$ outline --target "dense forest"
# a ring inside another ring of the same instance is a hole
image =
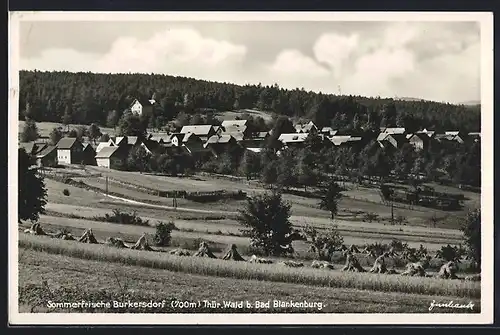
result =
[[[335,129],[356,130],[375,130],[379,127],[388,126],[404,126],[410,131],[423,128],[441,130],[480,131],[480,106],[469,106],[446,104],[427,101],[410,101],[354,96],[342,96],[309,92],[303,89],[285,90],[278,86],[248,85],[244,86],[156,74],[105,74],[58,72],[20,71],[20,98],[19,102],[20,120],[26,117],[39,122],[43,121],[85,124],[97,123],[102,126],[115,127],[124,111],[129,107],[134,98],[143,99],[154,98],[157,102],[152,115],[147,115],[150,125],[159,128],[178,118],[180,113],[184,116],[204,115],[219,111],[254,109],[270,112],[278,116],[282,115],[298,120],[312,120],[319,126],[331,126]]]

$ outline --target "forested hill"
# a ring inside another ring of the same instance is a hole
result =
[[[227,83],[220,83],[181,77],[163,75],[133,74],[105,74],[58,72],[20,71],[20,119],[27,115],[36,121],[69,122],[87,124],[94,122],[111,126],[118,116],[129,107],[134,98],[143,99],[153,98],[158,102],[153,111],[154,116],[165,122],[172,120],[181,112],[189,114],[206,113],[208,109],[216,110],[221,112],[231,110],[256,109],[290,117],[312,120],[319,126],[331,126],[337,129],[368,128],[376,129],[380,126],[403,126],[409,129],[420,128],[452,130],[480,131],[480,106],[469,106],[446,104],[427,101],[410,101],[352,96],[340,96],[309,92],[302,89],[287,90],[274,86],[250,85],[241,86]],[[110,118],[111,113],[116,117]]]

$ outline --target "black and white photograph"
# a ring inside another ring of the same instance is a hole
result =
[[[493,320],[493,13],[345,12],[9,12],[9,321],[14,324],[489,324]]]

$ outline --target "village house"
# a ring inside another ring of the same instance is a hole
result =
[[[378,140],[379,145],[382,147],[387,148],[387,147],[396,149],[402,147],[404,143],[407,143],[407,139],[405,134],[401,133],[395,133],[393,134],[387,134],[382,140]]]
[[[157,142],[162,145],[164,144],[171,143],[172,138],[172,134],[163,134],[161,135],[149,136],[149,140],[152,140]]]
[[[185,134],[192,133],[199,137],[204,143],[210,137],[216,133],[215,128],[211,125],[191,125],[189,126],[185,126],[181,128],[180,134]]]
[[[402,127],[381,127],[380,130],[381,133],[393,135],[394,134],[406,134],[406,129]]]
[[[147,139],[147,140],[142,141],[140,145],[142,147],[146,150],[146,152],[153,155],[154,154],[159,154],[163,153],[164,149],[162,145],[157,141],[155,141],[151,139]]]
[[[109,147],[105,147],[100,150],[95,156],[96,162],[98,166],[107,168],[112,169],[119,169],[125,165],[128,154],[128,149],[124,146],[111,146]]]
[[[424,129],[416,132],[416,134],[424,134],[428,136],[430,138],[432,138],[435,134],[436,132],[433,130],[427,130],[425,127]]]
[[[260,148],[262,145],[264,141],[266,141],[269,136],[269,132],[257,132],[251,137],[238,142],[242,147],[247,148]]]
[[[94,166],[97,165],[95,157],[96,156],[96,152],[93,147],[90,143],[84,143],[83,146],[82,156],[83,164],[86,165],[90,165]]]
[[[52,145],[48,145],[50,146],[45,146],[41,151],[36,154],[36,162],[39,167],[55,167],[58,165],[57,156],[57,147]]]
[[[181,145],[186,147],[188,148],[190,152],[201,151],[203,151],[205,141],[201,140],[203,139],[197,135],[193,133],[186,133],[188,134],[184,134]]]
[[[318,129],[314,122],[311,121],[306,124],[299,124],[295,125],[296,132],[299,133],[303,133],[318,132]]]
[[[331,142],[334,146],[352,146],[361,144],[362,139],[363,138],[359,136],[345,135],[336,135],[334,136],[326,137],[327,140]]]
[[[325,135],[326,136],[333,136],[337,134],[338,132],[338,130],[333,130],[333,128],[331,127],[323,127],[321,130],[321,134]]]
[[[82,158],[83,144],[76,138],[71,138],[67,137],[61,139],[57,144],[57,156],[58,164],[81,164]]]
[[[428,135],[424,133],[418,133],[414,134],[410,134],[407,137],[409,145],[410,143],[417,151],[427,149],[428,146],[430,142],[430,139]]]
[[[452,140],[457,142],[457,143],[461,144],[465,143],[466,139],[466,135],[462,133],[464,132],[458,131],[445,131],[445,135],[451,136]]]
[[[213,154],[217,157],[218,156],[232,147],[234,147],[238,145],[235,139],[231,135],[227,134],[223,134],[221,135],[215,135],[211,136],[203,146],[206,148],[211,150]]]
[[[30,155],[35,156],[45,148],[47,147],[47,143],[45,142],[22,142],[24,143],[19,143],[19,147],[25,149],[26,153]]]
[[[95,148],[96,153],[100,151],[101,149],[105,147],[116,146],[112,139],[109,140],[105,142],[99,142],[96,149]]]
[[[171,135],[171,142],[172,146],[178,147],[182,145],[182,140],[184,139],[185,135],[186,134],[179,133],[175,133]]]
[[[140,99],[135,99],[129,107],[131,112],[135,115],[139,115],[139,116],[145,113],[148,114],[152,114],[153,108],[155,101],[151,99],[152,100]]]
[[[278,140],[286,147],[294,146],[295,147],[301,147],[304,142],[309,135],[309,133],[284,133],[279,136]]]

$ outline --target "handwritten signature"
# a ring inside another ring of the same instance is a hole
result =
[[[450,301],[446,303],[437,303],[434,299],[430,304],[429,311],[431,311],[435,308],[433,307],[444,308],[463,309],[468,309],[473,310],[474,306],[474,303],[470,302],[467,304],[463,304],[455,303],[454,301]]]

